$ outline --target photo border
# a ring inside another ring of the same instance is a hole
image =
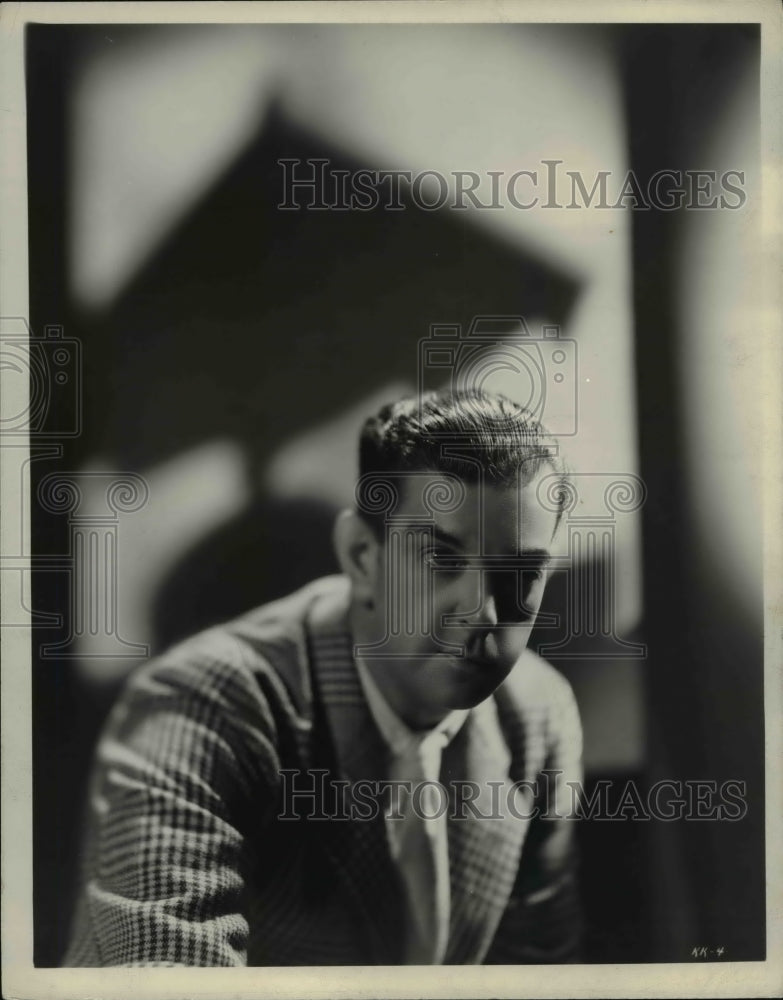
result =
[[[783,758],[783,699],[780,664],[783,660],[783,550],[781,524],[781,460],[780,409],[782,372],[780,266],[781,68],[783,8],[772,0],[676,3],[665,0],[618,2],[526,0],[485,3],[472,1],[362,2],[200,3],[4,3],[0,9],[0,87],[4,107],[0,167],[0,309],[4,316],[29,317],[24,50],[24,27],[29,23],[201,23],[436,23],[705,23],[754,22],[761,23],[761,88],[763,328],[751,333],[764,354],[762,395],[765,415],[763,448],[765,644],[767,962],[568,966],[203,969],[192,968],[38,969],[33,967],[32,865],[32,777],[30,633],[27,628],[0,629],[2,648],[2,926],[4,994],[9,997],[247,997],[515,997],[780,996],[783,979],[783,952],[783,901],[780,852],[783,793],[780,762]],[[2,552],[19,509],[18,485],[10,476],[0,476]],[[31,605],[27,573],[23,595],[2,591],[2,618],[17,621]],[[27,401],[18,397],[12,403],[21,409]],[[19,380],[4,387],[20,391]]]

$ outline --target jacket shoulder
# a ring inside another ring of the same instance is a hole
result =
[[[268,733],[274,733],[284,724],[297,728],[307,724],[312,717],[313,698],[308,647],[307,618],[310,607],[324,591],[323,581],[317,581],[294,594],[258,608],[230,622],[210,628],[177,644],[140,667],[131,675],[114,711],[114,717],[132,711],[148,710],[165,704],[176,705],[180,714],[226,720],[233,729],[259,726]]]

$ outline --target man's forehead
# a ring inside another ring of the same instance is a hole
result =
[[[477,511],[489,501],[494,505],[507,505],[510,509],[518,506],[521,489],[529,492],[524,482],[499,483],[468,479],[452,473],[426,471],[405,473],[401,476],[397,512],[401,514],[405,512],[458,513],[464,510]]]
[[[394,520],[409,527],[420,526],[423,534],[433,533],[435,537],[485,551],[492,549],[505,552],[533,547],[539,549],[549,546],[554,526],[554,514],[542,507],[537,498],[536,482],[500,483],[469,481],[450,473],[427,472],[404,477]]]

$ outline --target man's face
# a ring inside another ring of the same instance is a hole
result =
[[[526,647],[544,593],[556,520],[554,512],[544,509],[535,496],[540,477],[524,487],[464,484],[464,498],[456,509],[430,515],[424,500],[426,488],[444,484],[444,477],[436,473],[414,474],[405,484],[391,536],[377,546],[373,604],[374,655],[362,654],[392,706],[413,727],[433,726],[452,709],[473,707],[489,696],[507,676]]]

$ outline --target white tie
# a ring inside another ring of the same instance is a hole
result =
[[[442,750],[449,738],[442,732],[434,731],[423,737],[413,736],[403,753],[393,759],[390,771],[390,779],[411,783],[411,795],[401,793],[399,801],[402,818],[391,822],[392,851],[403,875],[407,893],[410,917],[408,924],[407,964],[440,964],[443,960],[448,942],[450,907],[449,873],[446,816],[448,806],[442,786],[438,786]]]

